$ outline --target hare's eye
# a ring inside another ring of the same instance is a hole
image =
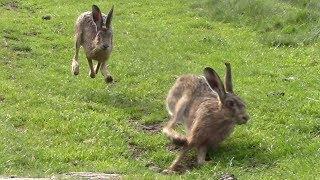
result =
[[[234,102],[232,101],[227,101],[227,106],[229,107],[233,107],[234,106]]]

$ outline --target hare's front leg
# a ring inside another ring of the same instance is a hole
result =
[[[201,146],[197,148],[197,163],[199,166],[205,163],[206,162],[205,160],[207,152],[207,148],[208,150],[207,146]]]
[[[95,74],[97,74],[100,68],[101,64],[99,61],[95,67],[94,72],[95,70]]]
[[[90,70],[89,72],[89,76],[92,78],[95,78],[95,74],[96,74],[94,69],[92,59],[88,58],[87,58]]]
[[[102,62],[101,65],[101,72],[103,75],[106,83],[110,83],[114,80],[113,79],[107,68],[107,66],[106,62]]]
[[[80,40],[81,36],[78,32],[75,37],[76,41],[75,39],[75,53],[72,61],[71,70],[74,75],[78,75],[79,73],[79,59],[78,61],[79,57],[78,56],[79,52],[81,39]]]

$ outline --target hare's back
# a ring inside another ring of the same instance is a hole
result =
[[[217,93],[211,89],[207,82],[205,78],[201,76],[198,77],[198,82],[192,95],[192,100],[191,98],[190,103],[187,109],[187,113],[188,119],[187,126],[189,130],[195,118],[196,114],[200,114],[205,115],[210,114],[213,112],[219,111],[220,107],[220,101]]]
[[[204,99],[211,98],[216,99],[218,98],[218,94],[210,87],[207,81],[203,76],[199,76],[197,86],[195,90],[194,97],[198,99]]]
[[[176,81],[174,85],[170,89],[166,99],[167,107],[169,114],[171,114],[172,115],[175,110],[177,102],[183,98],[183,99],[187,100],[187,99],[191,100],[192,95],[197,86],[198,82],[198,80],[197,76],[193,75],[181,75]]]
[[[198,100],[205,98],[218,98],[217,93],[212,90],[209,86],[207,82],[204,77],[200,76],[192,75],[181,75],[176,81],[172,88],[171,88],[167,97],[167,101],[171,99],[175,101],[183,97],[184,96],[185,97],[191,101]]]
[[[167,99],[174,98],[180,98],[185,94],[189,94],[190,96],[197,87],[199,81],[197,76],[193,75],[182,75],[177,79],[175,83],[170,90],[168,95]]]

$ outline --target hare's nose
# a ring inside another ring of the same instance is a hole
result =
[[[246,115],[242,117],[242,120],[247,121],[249,120],[249,116],[247,115]]]
[[[103,47],[103,49],[107,49],[109,46],[110,45],[104,44]]]

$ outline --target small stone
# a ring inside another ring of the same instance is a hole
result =
[[[41,18],[44,20],[51,20],[51,16],[50,15],[46,15]]]
[[[227,173],[222,175],[221,174],[220,180],[236,180],[237,179],[233,174],[229,174]]]
[[[169,169],[166,169],[164,170],[160,173],[167,175],[176,174],[176,172]]]
[[[291,77],[287,77],[283,79],[284,81],[291,82],[296,80],[297,78],[292,76]]]
[[[152,165],[148,167],[149,169],[150,170],[154,172],[160,173],[161,172],[161,168],[157,166],[153,165]]]

